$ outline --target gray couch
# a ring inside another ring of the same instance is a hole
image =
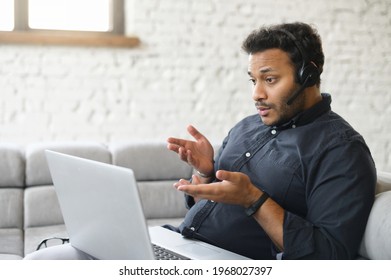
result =
[[[182,194],[176,191],[172,186],[175,181],[180,178],[189,178],[193,171],[189,166],[179,160],[175,154],[167,150],[165,143],[112,143],[107,145],[95,143],[70,142],[72,143],[43,143],[20,146],[9,144],[0,144],[0,259],[22,259],[24,255],[35,250],[42,239],[55,236],[60,237],[67,237],[66,230],[53,186],[44,154],[44,150],[48,149],[133,169],[137,179],[145,214],[149,225],[158,225],[167,224],[178,225],[186,213]],[[391,259],[391,183],[391,173],[379,172],[376,201],[370,216],[360,251],[362,258],[377,259]]]

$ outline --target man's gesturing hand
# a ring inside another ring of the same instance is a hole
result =
[[[218,202],[241,205],[247,208],[257,200],[263,192],[252,184],[249,178],[246,174],[238,172],[231,172],[222,170],[216,171],[216,178],[222,181],[208,184],[189,184],[189,182],[182,184],[179,181],[175,186],[178,190],[182,191],[196,198],[212,200]]]
[[[179,155],[180,159],[186,162],[204,175],[212,177],[214,172],[213,159],[214,155],[214,151],[212,146],[207,138],[202,134],[193,126],[189,125],[187,129],[189,133],[195,140],[195,141],[188,140],[170,137],[167,141],[168,142],[167,147],[170,150],[175,152]]]

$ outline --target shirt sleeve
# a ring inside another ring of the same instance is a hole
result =
[[[283,259],[353,259],[357,257],[357,253],[365,230],[366,224],[374,199],[374,193],[376,181],[376,170],[370,153],[366,145],[359,141],[356,141],[337,145],[321,155],[316,159],[316,164],[312,164],[313,168],[308,171],[306,184],[306,197],[308,210],[305,217],[301,217],[290,212],[286,211],[283,225],[284,233],[283,241],[284,245]]]

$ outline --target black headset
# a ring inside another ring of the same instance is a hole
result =
[[[302,59],[302,65],[297,74],[298,81],[301,87],[295,91],[292,95],[287,102],[287,105],[291,105],[292,103],[297,97],[305,88],[313,86],[318,83],[320,77],[320,73],[318,67],[312,62],[308,58],[302,46],[293,34],[287,30],[283,29],[278,30],[282,32],[288,36],[294,43],[296,47],[299,51],[301,55]]]

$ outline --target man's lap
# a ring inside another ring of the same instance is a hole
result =
[[[61,245],[50,247],[33,252],[25,256],[24,260],[90,260],[95,259],[87,254],[75,248],[70,244]]]

